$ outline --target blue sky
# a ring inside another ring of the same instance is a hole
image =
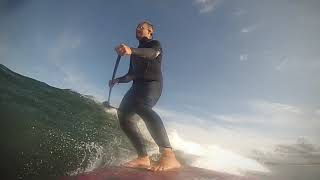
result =
[[[281,139],[286,140],[294,140],[300,137],[304,137],[319,145],[320,113],[320,80],[320,48],[319,44],[320,20],[320,2],[315,0],[303,1],[284,0],[280,1],[254,1],[210,0],[168,1],[142,0],[138,1],[66,0],[45,1],[41,0],[0,0],[0,62],[18,73],[43,81],[55,87],[73,89],[84,94],[92,95],[101,101],[107,98],[108,87],[106,85],[111,76],[116,58],[114,47],[122,42],[134,48],[138,43],[135,37],[135,28],[138,22],[145,19],[151,21],[156,29],[155,38],[161,41],[164,53],[163,62],[164,87],[163,94],[156,108],[161,114],[169,129],[180,122],[186,122],[192,127],[199,127],[208,131],[207,137],[217,132],[217,127],[225,129],[216,136],[227,141],[233,141],[229,129],[244,138],[256,137],[258,143],[262,137],[267,142],[277,142]],[[121,84],[113,89],[111,102],[117,106],[131,84]],[[117,75],[124,75],[128,69],[129,57],[124,57],[120,64]],[[201,137],[195,141],[208,138]]]

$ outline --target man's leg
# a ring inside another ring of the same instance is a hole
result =
[[[149,168],[150,170],[155,171],[163,171],[176,168],[180,168],[181,164],[178,162],[172,149],[163,123],[160,117],[156,112],[152,110],[152,107],[139,105],[136,110],[136,111],[139,116],[143,119],[151,135],[159,147],[161,154],[161,156],[159,162],[154,166]]]
[[[130,89],[126,94],[122,100],[118,110],[118,117],[120,126],[129,139],[136,150],[137,154],[138,154],[138,158],[132,160],[122,165],[129,167],[149,167],[150,165],[150,161],[148,156],[147,151],[143,143],[143,140],[140,133],[137,128],[137,124],[136,120],[132,118],[135,113],[133,109],[134,109],[134,94],[132,94],[132,89]]]
[[[161,150],[163,149],[161,148],[171,148],[171,147],[167,133],[164,125],[159,115],[150,107],[143,105],[138,105],[136,109],[136,113],[143,119],[150,133],[154,140]]]
[[[148,155],[145,147],[143,143],[143,139],[137,127],[137,120],[133,119],[133,115],[136,114],[132,112],[128,113],[124,113],[120,112],[118,114],[120,126],[131,142],[136,150],[138,155],[141,156],[146,156]]]
[[[135,113],[125,113],[118,111],[118,114],[120,126],[131,142],[136,150],[137,154],[138,154],[138,158],[132,160],[124,164],[123,165],[127,167],[142,167],[146,168],[150,166],[150,162],[148,154],[144,144],[143,145],[143,140],[139,131],[138,132],[137,123],[132,117]]]

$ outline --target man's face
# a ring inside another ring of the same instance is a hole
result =
[[[151,33],[152,33],[147,24],[143,23],[141,24],[139,24],[136,29],[136,37],[139,41],[140,40],[144,37],[148,37],[149,38],[151,37]]]

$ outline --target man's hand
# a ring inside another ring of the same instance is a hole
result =
[[[118,45],[116,48],[115,46],[115,51],[116,51],[118,55],[122,56],[127,55],[131,55],[132,53],[131,48],[124,44],[122,44]]]
[[[109,86],[111,89],[114,85],[119,83],[119,80],[117,79],[112,79],[114,80],[110,80],[109,82]]]

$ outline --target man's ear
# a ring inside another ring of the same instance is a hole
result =
[[[149,31],[152,37],[153,37],[153,30],[149,29],[148,31]]]

